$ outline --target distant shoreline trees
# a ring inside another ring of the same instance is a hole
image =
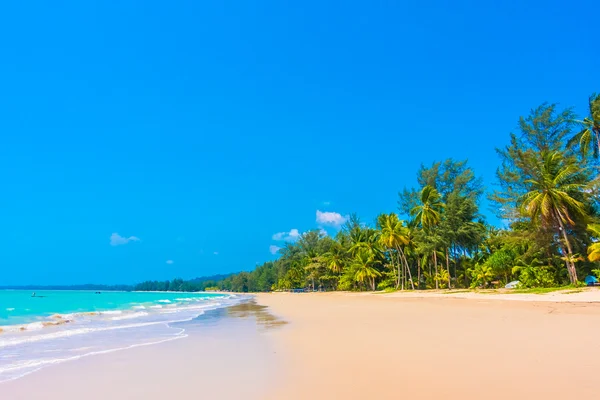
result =
[[[371,225],[362,221],[353,214],[334,238],[315,230],[304,233],[298,240],[280,249],[278,260],[266,262],[250,272],[242,272],[196,287],[209,287],[240,292],[254,292],[303,288],[319,290],[433,289],[440,288],[497,287],[518,279],[523,287],[544,287],[578,283],[581,276],[598,271],[596,262],[600,261],[600,220],[598,198],[600,143],[600,95],[593,94],[589,100],[589,115],[579,121],[571,109],[560,110],[555,104],[544,104],[519,119],[518,132],[510,134],[510,144],[496,151],[500,158],[495,189],[487,195],[505,226],[499,229],[486,223],[479,210],[485,187],[466,161],[446,160],[421,167],[417,174],[418,187],[405,189],[398,194],[398,213],[381,214]],[[184,280],[163,285],[170,290],[190,288]],[[161,283],[136,285],[137,290],[161,287]]]

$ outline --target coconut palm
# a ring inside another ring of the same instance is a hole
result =
[[[529,191],[520,198],[521,209],[523,213],[531,218],[533,222],[540,222],[542,227],[556,229],[559,236],[562,236],[567,255],[566,263],[571,283],[577,283],[577,273],[575,267],[573,250],[567,232],[567,228],[575,224],[574,218],[585,216],[585,205],[573,196],[577,193],[581,194],[585,192],[587,185],[581,181],[581,168],[573,162],[567,159],[559,152],[544,152],[542,156],[531,160],[531,178],[524,182],[529,185]]]
[[[374,267],[375,261],[372,255],[366,250],[361,250],[357,252],[357,253],[352,263],[352,267],[356,268],[355,279],[358,282],[364,283],[365,281],[369,282],[373,291],[375,290],[375,278],[381,276],[381,273]]]
[[[396,253],[396,263],[398,268],[396,290],[402,281],[402,289],[404,289],[404,280],[401,280],[401,266],[404,266],[408,271],[409,279],[414,290],[414,284],[410,275],[410,269],[409,269],[401,246],[406,246],[409,242],[409,234],[408,229],[403,225],[403,221],[399,220],[397,215],[394,212],[389,214],[381,214],[378,218],[378,226],[380,227],[379,242],[385,248],[390,249],[390,257],[393,267],[394,261],[394,250]]]
[[[324,257],[327,268],[336,274],[340,274],[344,268],[347,260],[345,252],[341,244],[335,242],[335,243],[328,252],[324,254]]]
[[[441,219],[441,212],[444,206],[442,202],[439,194],[435,188],[427,184],[422,190],[420,196],[420,203],[411,210],[411,212],[418,224],[426,230],[428,230],[437,225]]]
[[[351,233],[351,238],[352,244],[348,251],[353,255],[355,255],[359,252],[365,250],[375,258],[381,256],[381,250],[379,246],[379,242],[378,237],[379,233],[374,229],[366,227],[368,228],[361,228],[355,232]]]
[[[588,257],[589,261],[595,262],[600,261],[600,241],[596,241],[588,247]],[[588,230],[595,238],[600,239],[600,224],[588,224]]]
[[[590,115],[580,122],[583,128],[580,132],[579,132],[569,141],[569,145],[578,144],[581,152],[584,156],[588,154],[591,147],[594,158],[599,158],[600,154],[600,94],[593,94],[589,99],[589,107]]]
[[[411,210],[411,213],[414,217],[417,224],[422,227],[425,234],[429,239],[433,239],[433,228],[439,224],[441,219],[441,215],[444,205],[439,194],[435,188],[427,184],[421,191],[420,198],[420,203]],[[435,247],[434,245],[433,254],[433,258],[436,280],[435,278],[436,289],[439,288],[437,265],[437,256]],[[435,240],[432,241],[438,243],[437,236],[439,235],[435,235]]]

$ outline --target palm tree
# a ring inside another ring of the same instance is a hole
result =
[[[600,241],[596,241],[589,246],[588,251],[588,257],[589,261],[594,262],[600,261]],[[600,224],[588,224],[588,231],[590,231],[595,238],[600,238]]]
[[[430,185],[426,185],[421,192],[420,199],[420,203],[411,210],[411,214],[414,216],[415,220],[423,229],[427,236],[431,236],[433,228],[439,224],[441,219],[441,212],[444,206],[440,196],[436,189]],[[439,288],[437,265],[437,255],[434,247],[433,256],[436,280],[435,278],[436,289]]]
[[[570,147],[571,146],[577,143],[583,156],[587,155],[591,146],[594,158],[599,158],[600,154],[600,94],[592,94],[589,99],[589,104],[590,116],[583,119],[583,121],[579,121],[584,128],[572,138],[569,142]]]
[[[409,234],[408,229],[403,225],[403,221],[399,220],[397,215],[393,213],[388,214],[381,214],[378,218],[378,224],[380,228],[379,241],[382,246],[396,252],[396,258],[398,270],[396,288],[397,290],[402,281],[402,289],[404,289],[404,280],[401,281],[401,265],[405,267],[408,273],[412,288],[414,291],[414,282],[413,284],[411,273],[406,262],[401,246],[407,245],[409,242]],[[390,257],[393,267],[394,261],[394,256],[393,252],[390,252]]]
[[[421,191],[420,200],[420,204],[414,207],[411,212],[417,222],[426,230],[430,229],[438,224],[441,219],[441,212],[444,206],[442,202],[439,194],[435,188],[427,184]]]
[[[345,266],[346,260],[342,247],[336,243],[330,250],[330,251],[324,254],[325,260],[327,267],[333,272],[337,274],[341,273],[341,272]]]
[[[581,178],[581,168],[573,162],[566,158],[559,152],[543,152],[541,159],[533,159],[531,167],[531,179],[526,180],[530,190],[520,198],[522,212],[534,221],[540,221],[543,227],[556,229],[559,237],[562,235],[567,254],[566,263],[571,284],[577,283],[577,273],[575,267],[573,250],[567,232],[567,228],[575,224],[573,218],[585,216],[584,204],[579,200],[573,197],[574,193],[585,193],[586,185]]]
[[[374,268],[375,261],[373,257],[367,250],[362,250],[357,253],[353,261],[353,265],[356,269],[355,277],[355,281],[363,283],[368,280],[371,285],[373,292],[375,289],[375,278],[382,275],[378,270]]]

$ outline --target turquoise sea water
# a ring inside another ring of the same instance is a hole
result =
[[[34,298],[31,291],[0,291],[0,381],[14,379],[49,365],[88,356],[144,345],[179,339],[186,337],[182,323],[193,320],[206,311],[239,303],[244,297],[226,294],[205,293],[157,292],[102,292],[98,294],[93,291],[36,291]]]
[[[97,294],[93,291],[35,291],[36,297],[32,297],[32,291],[8,290],[0,290],[0,326],[18,324],[37,321],[55,314],[65,314],[85,312],[127,310],[137,306],[142,306],[165,305],[171,303],[175,304],[184,302],[183,299],[204,300],[223,298],[222,294],[207,293],[141,292],[101,292]]]

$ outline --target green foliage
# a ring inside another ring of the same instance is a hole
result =
[[[476,264],[471,273],[471,288],[487,288],[494,277],[495,276],[491,266],[484,264]]]
[[[559,109],[555,104],[543,104],[519,119],[518,132],[510,134],[509,145],[497,150],[500,159],[495,190],[488,196],[506,227],[499,229],[487,225],[479,211],[481,197],[484,192],[482,182],[466,162],[449,159],[421,167],[417,174],[418,187],[402,189],[398,197],[398,208],[405,221],[393,213],[379,215],[374,225],[366,224],[353,213],[334,238],[322,235],[318,230],[306,232],[297,241],[288,243],[279,251],[277,259],[258,266],[252,271],[202,282],[177,280],[161,282],[145,282],[136,286],[136,290],[196,290],[215,289],[248,292],[304,288],[311,290],[371,290],[475,287],[486,288],[494,284],[519,279],[524,288],[546,288],[569,283],[578,285],[578,274],[598,273],[597,263],[600,259],[600,218],[598,162],[600,155],[600,95],[592,95],[589,100],[589,115],[578,121],[571,109]]]
[[[541,267],[529,266],[524,267],[516,267],[515,273],[518,273],[520,284],[519,282],[519,287],[528,288],[548,288],[556,286],[556,283],[552,274],[548,269]]]
[[[494,275],[503,277],[503,282],[506,283],[510,282],[512,279],[512,271],[515,261],[514,257],[514,253],[506,248],[503,248],[491,254],[489,258],[485,261],[485,265],[490,267]]]

